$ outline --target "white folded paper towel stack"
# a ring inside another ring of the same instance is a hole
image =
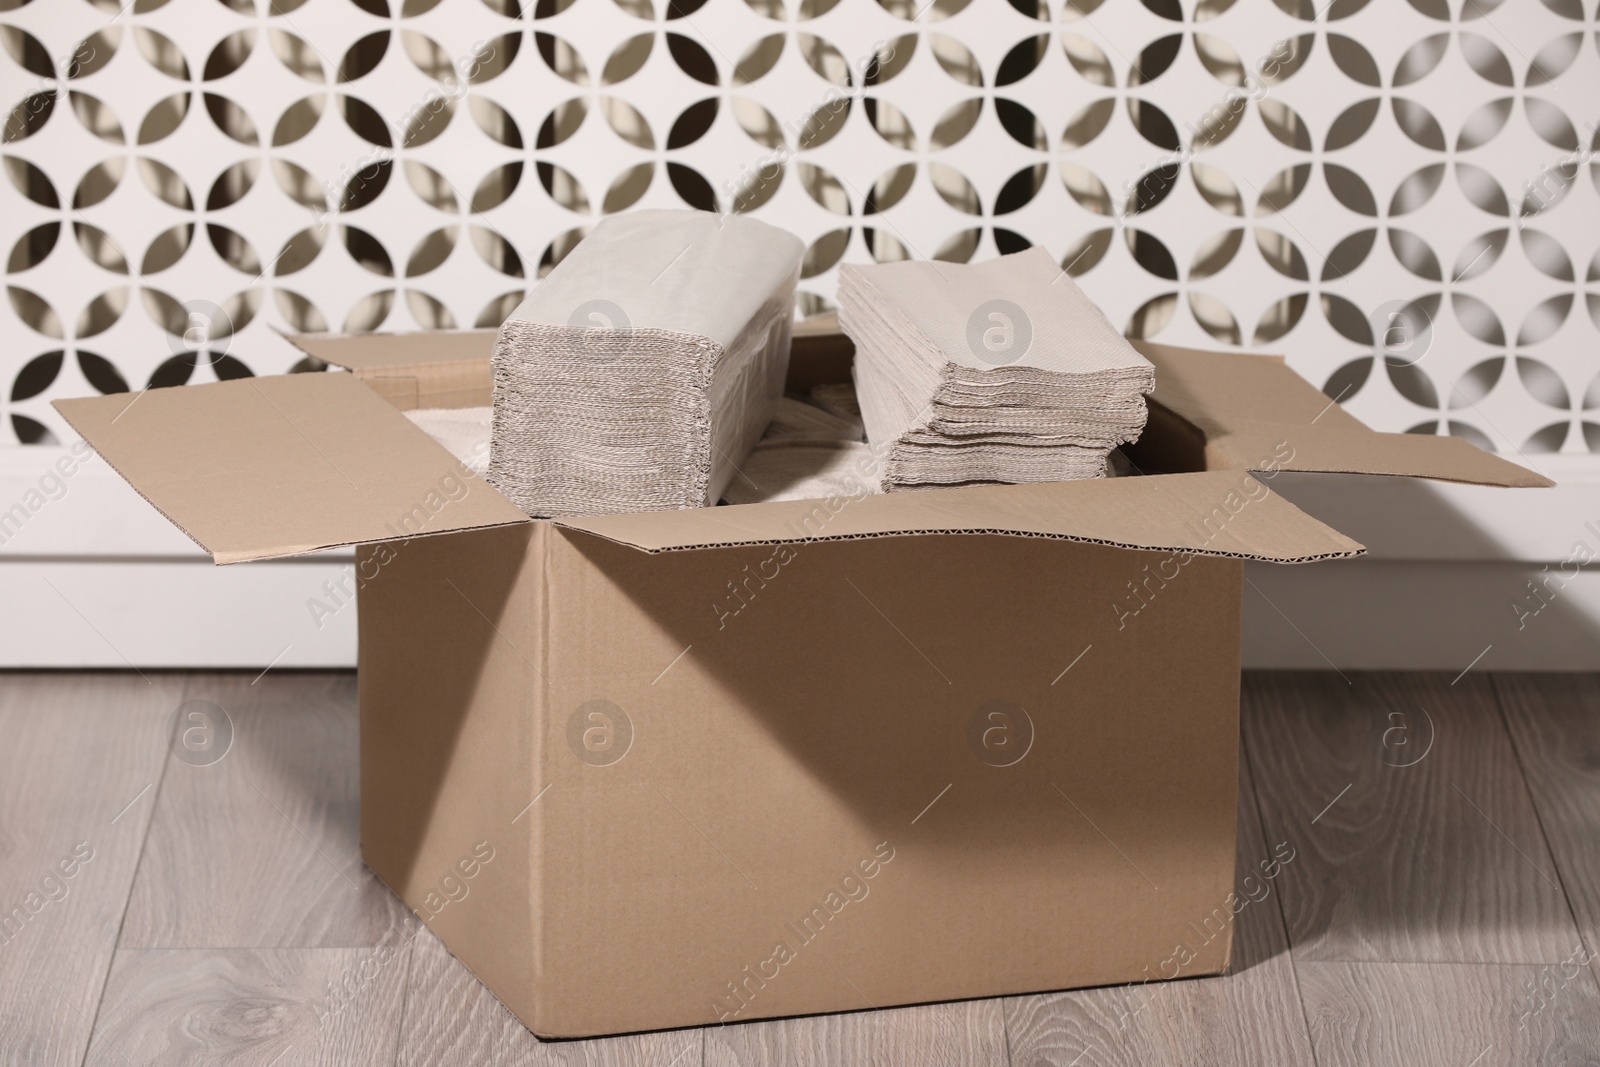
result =
[[[804,244],[792,234],[749,218],[686,211],[643,211],[610,217],[597,226],[530,294],[502,325],[492,354],[493,402],[489,480],[529,515],[643,511],[715,505],[773,415],[786,375],[794,294]]]
[[[882,481],[885,490],[985,482],[1019,483],[1104,477],[1110,450],[1138,437],[1146,420],[1145,396],[1154,386],[1154,369],[1114,328],[1045,250],[1037,248],[972,265],[917,261],[840,268],[839,323],[856,345],[855,380],[869,442],[889,449]]]

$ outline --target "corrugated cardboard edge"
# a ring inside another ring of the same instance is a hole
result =
[[[529,953],[534,974],[530,983],[532,1001],[525,1023],[532,1032],[540,1035],[547,1014],[545,990],[551,980],[542,948],[546,944],[544,876],[555,874],[544,861],[548,830],[546,823],[547,807],[540,807],[537,795],[529,811],[529,824],[526,830],[526,844],[531,858],[528,888],[529,926],[532,945]],[[534,643],[537,668],[541,673],[552,672],[550,634],[552,571],[551,529],[544,523],[538,521],[534,535],[535,564],[539,570]],[[542,781],[546,773],[546,721],[551,712],[549,684],[540,684],[530,699],[534,717],[532,767]],[[554,785],[552,776],[540,790]]]
[[[1010,536],[1073,541],[1119,548],[1288,563],[1350,557],[1365,552],[1361,545],[1301,511],[1244,472],[1205,472],[1194,474],[1042,485],[969,487],[936,494],[908,493],[833,498],[825,501],[784,501],[710,509],[622,515],[563,516],[553,520],[559,527],[597,536],[648,553],[911,536]],[[820,511],[831,526],[824,530],[806,526]],[[1243,525],[1225,526],[1249,507],[1254,509]],[[1226,513],[1214,530],[1205,527],[1220,509]],[[1229,497],[1242,498],[1237,508],[1226,507]],[[1139,489],[1133,494],[1116,492],[1119,487]],[[1081,518],[1098,514],[1106,517],[1098,522]],[[1155,531],[1145,539],[1141,523]],[[1212,544],[1221,537],[1228,547]]]
[[[652,555],[670,553],[740,547],[804,543],[823,543],[919,536],[1000,536],[1076,542],[1136,551],[1170,552],[1262,562],[1262,557],[1246,553],[1170,545],[1148,545],[1076,535],[977,527],[956,529],[919,528],[818,537],[764,538],[710,542],[654,548],[643,548],[621,538],[611,536],[557,517],[553,522],[560,528],[590,535]],[[1365,555],[1365,547],[1351,541],[1352,548],[1289,558],[1264,560],[1288,565]]]

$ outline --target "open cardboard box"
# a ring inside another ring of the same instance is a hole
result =
[[[1149,425],[1131,458],[1148,476],[1073,483],[968,488],[657,513],[529,519],[398,413],[400,408],[488,404],[491,333],[296,338],[306,351],[354,373],[303,374],[59,402],[61,412],[140,492],[223,564],[358,545],[362,851],[367,863],[536,1035],[568,1037],[1217,973],[1228,968],[1233,924],[1242,561],[1297,563],[1357,555],[1361,547],[1270,492],[1262,481],[1276,470],[1363,472],[1525,487],[1548,481],[1457,439],[1373,433],[1274,358],[1138,345],[1158,369]],[[847,378],[850,347],[841,337],[797,329],[790,386]]]

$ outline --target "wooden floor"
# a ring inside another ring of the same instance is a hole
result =
[[[1282,841],[1295,851],[1263,899],[1241,912],[1234,974],[1142,988],[1120,987],[582,1042],[538,1043],[363,868],[358,855],[355,692],[353,675],[272,673],[253,683],[250,675],[0,674],[0,915],[22,906],[28,921],[0,932],[0,1063],[31,1066],[168,1064],[325,1065],[745,1064],[1288,1065],[1573,1065],[1600,1060],[1600,676],[1490,676],[1255,674],[1245,680],[1239,871],[1242,877]],[[168,745],[174,710],[189,700],[228,707],[235,730],[227,757],[209,767],[177,759]]]

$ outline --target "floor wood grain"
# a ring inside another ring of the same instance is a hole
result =
[[[1319,1065],[1323,1067],[1368,1067],[1379,1064],[1453,1065],[1459,1067],[1574,1067],[1600,1062],[1600,990],[1588,969],[1576,968],[1572,979],[1563,981],[1561,967],[1451,964],[1331,963],[1300,961],[1296,964]]]
[[[937,1064],[952,1067],[989,1067],[1008,1063],[1003,1009],[998,999],[878,1010],[839,1015],[809,1017],[707,1029],[705,1059],[706,1067],[780,1067],[828,1067],[838,1064]]]
[[[580,1041],[539,1042],[358,864],[355,690],[351,675],[273,672],[258,680],[248,675],[0,675],[0,989],[0,1065],[405,1065],[716,1067],[909,1064],[1004,1065],[1413,1065],[1445,1067],[1600,1064],[1600,982],[1590,968],[1600,907],[1600,676],[1443,679],[1429,676],[1247,675],[1236,888],[1250,901],[1237,914],[1234,965],[1228,976]],[[224,708],[235,732],[226,756],[212,763],[171,729],[176,714],[197,699]],[[46,880],[65,858],[73,876]]]
[[[1313,1061],[1278,900],[1277,882],[1299,857],[1292,842],[1264,839],[1247,759],[1241,759],[1236,891],[1242,903],[1235,922],[1233,963],[1227,976],[1009,998],[1005,1002],[1011,1061],[1017,1067],[1061,1067],[1074,1063],[1090,1067],[1157,1067],[1185,1065],[1312,1067]]]
[[[1416,674],[1356,674],[1349,685],[1338,675],[1288,672],[1247,676],[1242,709],[1244,732],[1268,838],[1295,842],[1300,856],[1284,874],[1281,899],[1296,959],[1399,962],[1550,963],[1564,960],[1578,936],[1487,677],[1468,674],[1453,685],[1447,677]]]
[[[1569,900],[1594,974],[1600,977],[1600,678],[1593,675],[1504,675],[1494,679],[1512,738],[1562,885]]]
[[[249,675],[196,677],[184,694],[184,702],[207,702],[221,709],[232,724],[232,745],[216,763],[172,758],[133,892],[121,944],[129,948],[358,947],[376,945],[408,919],[402,904],[363,866],[359,855],[357,731],[354,677],[348,674],[270,674],[256,683]]]
[[[401,945],[396,954],[380,954],[371,949],[175,949],[118,950],[86,1063],[94,1067],[198,1067],[225,1064],[247,1067],[387,1067],[394,1062],[409,945]]]
[[[78,1064],[84,1055],[160,783],[169,722],[182,689],[182,677],[151,673],[147,679],[134,675],[5,675],[0,678],[0,877],[0,1064],[32,1067]]]

